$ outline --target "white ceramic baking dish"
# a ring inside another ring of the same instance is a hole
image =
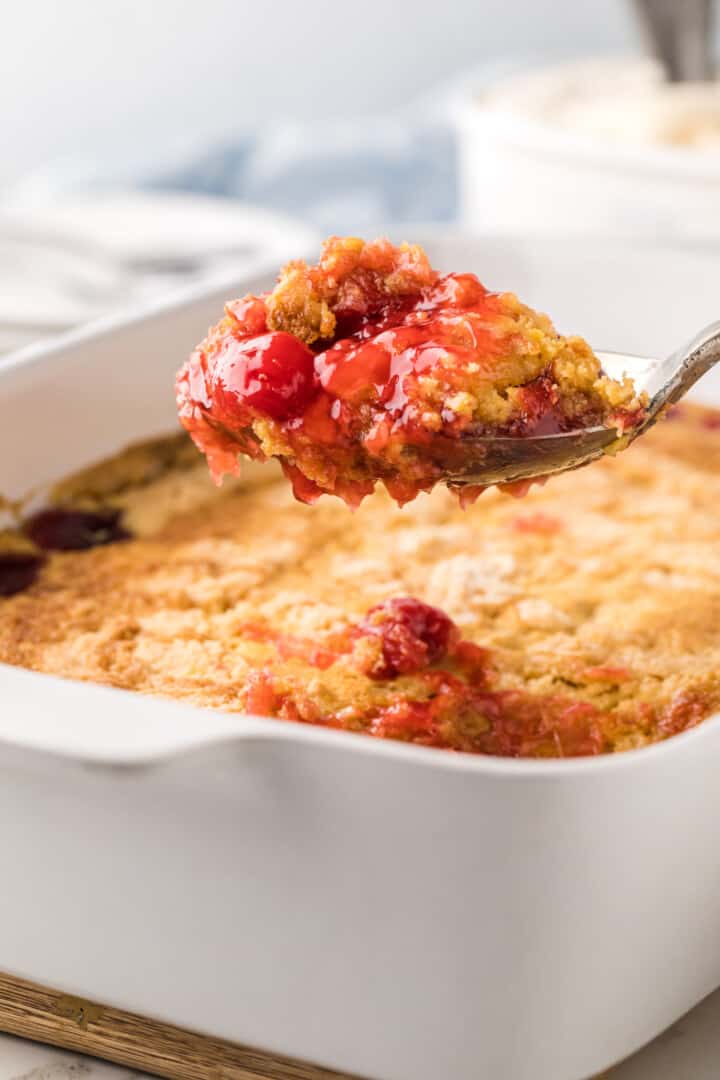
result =
[[[545,69],[519,64],[508,67],[495,82],[484,71],[464,82],[454,102],[459,141],[459,169],[462,217],[473,228],[521,235],[541,231],[552,235],[571,231],[587,234],[673,238],[702,244],[720,241],[720,150],[716,147],[689,147],[655,142],[642,131],[653,126],[652,102],[643,125],[642,94],[653,84],[645,64],[621,58],[590,59]],[[595,85],[599,94],[617,93],[617,125],[629,128],[624,138],[613,137],[596,121],[597,130],[564,124],[554,115],[557,106],[578,82],[585,87]],[[508,88],[502,101],[490,94],[501,86]]]
[[[578,1080],[624,1058],[720,984],[720,784],[720,717],[656,747],[603,759],[535,762],[455,755],[260,718],[232,716],[0,667],[0,969],[81,996],[216,1035],[381,1080]],[[164,308],[113,321],[19,356],[0,370],[0,491],[15,495],[173,425],[172,375],[177,364],[215,316],[226,293],[258,284],[244,281],[189,296]],[[429,235],[428,246],[439,266],[475,269],[493,286],[509,287],[554,311],[562,328],[586,332],[598,347],[665,351],[717,315],[718,264],[707,255],[557,241],[496,242]]]

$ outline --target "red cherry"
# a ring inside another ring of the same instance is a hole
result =
[[[441,610],[416,599],[404,597],[392,599],[371,609],[359,627],[359,634],[379,637],[382,644],[382,659],[367,673],[374,678],[391,678],[401,674],[412,674],[441,659],[454,648],[459,638],[459,632],[452,620]]]
[[[225,414],[245,420],[248,409],[277,421],[282,421],[301,415],[313,399],[318,391],[314,368],[314,355],[306,345],[290,333],[277,331],[244,341],[231,337],[226,340],[217,356],[213,373],[213,402]]]
[[[12,596],[30,587],[36,579],[43,564],[43,556],[30,552],[10,551],[0,556],[0,597],[7,597]]]

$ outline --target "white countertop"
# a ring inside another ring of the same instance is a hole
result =
[[[609,1080],[716,1080],[720,1074],[720,989],[643,1050],[607,1074]],[[112,1066],[95,1059],[0,1034],[0,1080],[128,1080],[145,1076],[128,1068]]]

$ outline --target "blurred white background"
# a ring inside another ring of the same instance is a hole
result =
[[[395,0],[366,0],[362,3],[325,0],[37,0],[5,0],[0,38],[0,184],[61,161],[66,170],[90,171],[96,163],[143,166],[154,152],[165,157],[270,121],[350,118],[403,104],[469,68],[500,57],[527,54],[565,55],[637,48],[637,39],[629,0]]]
[[[323,232],[364,231],[389,221],[452,220],[457,214],[455,145],[445,107],[452,83],[474,69],[521,60],[638,47],[629,0],[367,0],[362,3],[324,0],[9,0],[3,5],[0,58],[0,354],[118,307],[136,303],[231,263],[240,272],[243,257],[277,250],[277,237],[287,242],[277,261],[306,247],[296,229],[311,225]]]
[[[454,85],[477,73],[486,84],[508,69],[580,56],[638,54],[642,45],[630,0],[230,0],[4,0],[0,40],[0,353],[195,279],[263,250],[275,252],[280,237],[293,255],[306,246],[307,231],[371,233],[391,222],[475,220],[461,199],[458,143],[449,105]],[[518,199],[500,177],[513,214],[522,203],[533,224],[549,219],[538,203],[536,174],[533,170],[529,196]],[[483,230],[503,222],[498,199],[485,197],[478,186]],[[491,175],[492,148],[481,145],[478,160],[483,179]],[[632,215],[653,221],[642,198]]]
[[[0,353],[206,274],[262,249],[276,251],[275,238],[284,236],[293,255],[304,246],[287,221],[322,232],[372,232],[390,223],[464,220],[478,225],[460,196],[459,142],[451,115],[452,87],[474,73],[486,84],[508,69],[567,58],[640,53],[641,42],[631,0],[258,0],[4,0],[0,38]],[[532,224],[550,219],[539,201],[537,173],[526,168],[531,190],[518,198],[501,175],[498,189],[508,195],[511,216],[526,228],[516,208],[523,206]],[[482,229],[508,228],[498,200],[477,184]],[[640,197],[621,221],[656,221]],[[478,157],[481,180],[491,176],[492,147],[481,144]],[[580,215],[583,228],[599,215]]]

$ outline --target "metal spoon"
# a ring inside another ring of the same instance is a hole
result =
[[[704,329],[689,345],[661,361],[625,354],[605,352],[597,353],[606,373],[616,379],[626,373],[633,378],[637,389],[648,393],[649,403],[642,422],[620,435],[614,428],[596,427],[558,434],[530,437],[469,437],[455,440],[438,438],[433,441],[433,457],[443,471],[445,481],[453,486],[488,485],[549,475],[581,467],[608,453],[623,449],[652,426],[666,408],[678,401],[694,384],[720,360],[720,320]]]

